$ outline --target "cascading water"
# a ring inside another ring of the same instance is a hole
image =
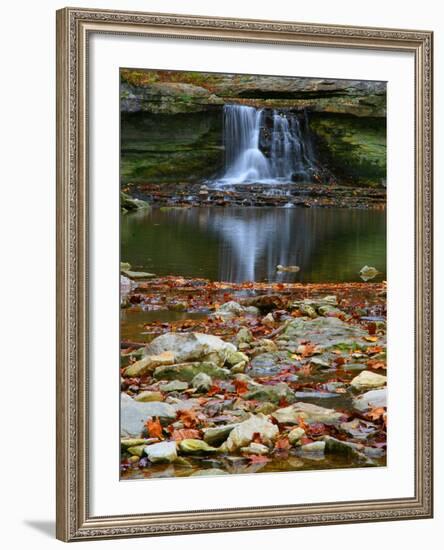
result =
[[[225,105],[224,113],[225,173],[218,183],[225,184],[248,183],[287,183],[295,180],[310,181],[312,172],[316,166],[310,141],[303,133],[298,117],[294,114],[278,112],[274,110],[271,117],[271,128],[267,127],[265,117],[266,110],[242,105]]]

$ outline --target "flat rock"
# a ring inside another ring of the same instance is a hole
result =
[[[160,442],[145,447],[144,451],[148,458],[152,463],[173,463],[177,458],[176,442]]]
[[[261,385],[253,388],[242,396],[245,400],[255,400],[263,402],[269,402],[277,404],[283,399],[290,403],[296,400],[294,393],[286,383],[282,382],[275,385]]]
[[[387,381],[387,377],[370,371],[364,371],[351,380],[350,384],[357,390],[370,389],[374,389],[382,387],[386,385]]]
[[[365,393],[359,396],[353,400],[353,405],[356,409],[360,411],[364,411],[376,408],[387,407],[387,388],[382,389],[372,390]]]
[[[205,373],[213,379],[220,380],[224,380],[229,378],[230,374],[230,370],[217,366],[214,362],[207,361],[203,362],[181,363],[168,366],[163,366],[156,368],[153,375],[156,380],[176,380],[190,382],[200,373]]]
[[[266,444],[270,444],[275,439],[279,432],[278,427],[270,421],[268,417],[260,413],[259,413],[238,424],[230,433],[226,441],[220,448],[221,451],[226,452],[233,452],[250,444],[254,438],[255,434],[259,434],[263,443]]]
[[[167,351],[156,355],[143,356],[140,360],[135,362],[126,368],[124,375],[126,377],[139,377],[144,375],[152,371],[159,366],[164,365],[168,365],[172,364],[176,362],[175,354],[171,351]]]
[[[122,392],[121,397],[121,419],[120,421],[121,437],[139,438],[144,430],[144,425],[148,418],[158,417],[164,424],[173,421],[176,417],[176,410],[170,405],[163,402],[138,402],[134,400],[126,394]]]
[[[279,409],[273,412],[272,415],[279,423],[286,424],[298,424],[300,418],[309,424],[314,423],[323,423],[329,425],[334,425],[344,420],[343,415],[335,410],[322,407],[309,403],[299,402],[287,407]]]
[[[362,339],[369,334],[358,326],[349,324],[336,317],[320,317],[315,319],[311,319],[297,318],[289,323],[284,332],[285,337],[294,342],[299,344],[303,342],[309,341],[320,349],[324,349],[342,344],[347,345],[355,343],[362,345],[366,345],[366,341]]]
[[[236,347],[232,344],[224,341],[217,336],[199,333],[188,333],[184,334],[174,333],[166,333],[154,339],[145,349],[145,355],[149,356],[158,355],[167,351],[174,353],[177,363],[196,361],[212,361],[221,367],[230,353],[236,351]]]

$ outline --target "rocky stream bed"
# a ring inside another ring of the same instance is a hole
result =
[[[384,283],[301,284],[297,283],[225,283],[201,279],[133,273],[125,264],[121,279],[121,478],[125,479],[324,469],[331,468],[384,466],[386,462],[386,288]]]

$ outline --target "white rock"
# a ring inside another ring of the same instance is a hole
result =
[[[167,333],[154,339],[145,349],[145,355],[159,355],[164,352],[169,351],[175,353],[175,361],[179,363],[193,361],[214,361],[220,366],[224,363],[227,357],[232,352],[237,350],[233,344],[225,342],[217,336],[199,333],[189,333],[185,334],[173,333]]]
[[[201,372],[194,377],[191,383],[192,387],[196,389],[197,391],[201,392],[205,392],[209,390],[211,388],[212,384],[212,380],[210,376],[202,372]]]
[[[279,423],[288,424],[299,424],[299,418],[310,424],[318,422],[331,425],[331,424],[335,424],[343,420],[343,415],[333,409],[324,408],[310,403],[298,402],[287,407],[279,409],[272,413],[272,415]]]
[[[144,425],[148,418],[157,417],[163,422],[173,421],[176,417],[176,412],[175,408],[168,404],[163,402],[139,402],[135,401],[125,393],[121,393],[121,437],[139,437],[142,433],[144,429]]]
[[[160,442],[145,447],[144,451],[150,461],[154,463],[163,462],[172,463],[177,457],[177,451],[175,442]]]
[[[384,389],[372,390],[367,392],[361,395],[353,400],[353,405],[356,409],[360,411],[364,411],[375,408],[387,407],[387,388],[382,388]]]
[[[370,371],[362,371],[359,375],[352,379],[350,383],[354,388],[358,390],[379,388],[385,386],[387,381],[387,377]]]
[[[317,441],[315,442],[309,443],[301,446],[300,450],[304,452],[315,453],[324,453],[325,449],[325,445],[326,445],[324,441]]]
[[[275,439],[279,432],[278,427],[271,422],[268,417],[261,413],[259,413],[238,424],[230,433],[228,438],[222,446],[224,451],[228,452],[232,452],[247,446],[252,442],[255,433],[259,433],[264,444],[269,444]]]

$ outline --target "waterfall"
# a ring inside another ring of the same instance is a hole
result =
[[[312,172],[316,165],[310,141],[306,131],[304,133],[297,115],[290,113],[280,112],[276,110],[272,111],[271,122],[271,127],[268,127],[269,117],[267,119],[265,110],[243,105],[224,105],[224,116],[225,173],[219,183],[225,184],[248,183],[288,183],[295,180],[310,181]],[[306,118],[303,126],[308,127]]]

